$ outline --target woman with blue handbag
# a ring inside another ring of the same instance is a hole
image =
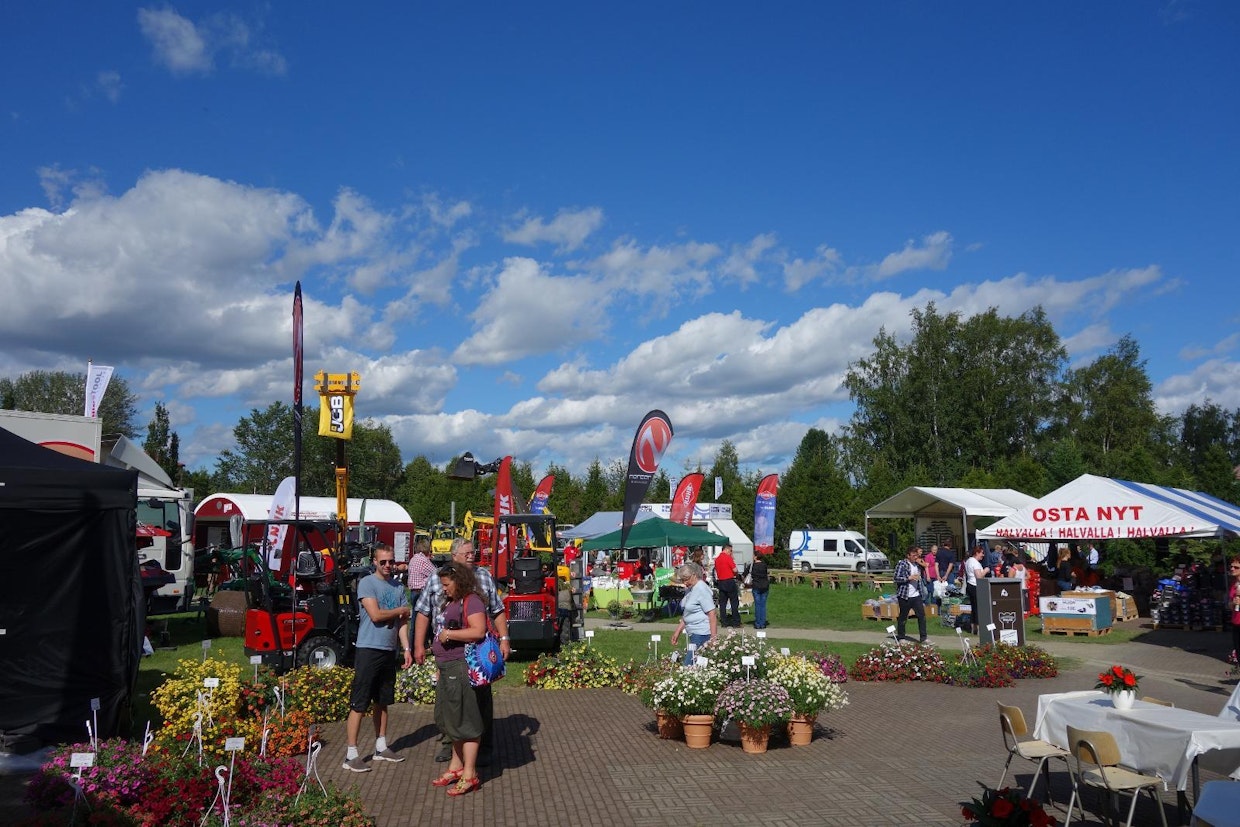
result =
[[[439,673],[436,689],[435,721],[440,731],[452,739],[452,754],[447,771],[431,782],[433,786],[446,787],[448,796],[458,796],[471,792],[481,786],[476,770],[480,739],[483,733],[483,720],[470,679],[466,656],[467,644],[480,642],[486,635],[485,601],[478,595],[475,575],[469,566],[453,562],[441,567],[438,573],[443,590],[443,625],[436,635],[432,647]]]

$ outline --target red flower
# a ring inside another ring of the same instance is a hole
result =
[[[1136,683],[1135,675],[1129,673],[1124,676],[1123,679],[1125,686],[1130,687],[1135,687]]]
[[[1105,673],[1100,676],[1102,683],[1109,687],[1113,684],[1114,677],[1109,673]]]
[[[1121,676],[1123,673],[1123,668],[1119,665],[1113,665],[1112,669],[1111,671],[1117,676]]]
[[[1006,818],[1013,812],[1014,808],[1013,803],[1005,798],[997,798],[993,803],[991,809],[991,815],[998,818]]]

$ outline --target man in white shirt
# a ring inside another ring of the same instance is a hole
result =
[[[1099,563],[1100,555],[1095,545],[1091,543],[1088,549],[1086,558],[1087,560],[1088,567],[1092,570],[1096,569]]]
[[[983,566],[981,561],[984,551],[982,545],[976,545],[973,550],[972,555],[965,560],[964,567],[966,584],[965,588],[968,601],[971,608],[971,624],[967,631],[972,633],[978,629],[977,616],[978,609],[977,600],[977,578],[988,576],[989,570]]]

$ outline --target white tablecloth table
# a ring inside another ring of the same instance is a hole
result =
[[[1169,789],[1185,791],[1196,764],[1223,775],[1240,778],[1240,721],[1231,721],[1193,711],[1137,701],[1131,710],[1122,711],[1115,709],[1109,695],[1098,690],[1041,695],[1039,701],[1034,735],[1068,750],[1066,726],[1072,725],[1080,729],[1107,731],[1114,736],[1124,764],[1144,773],[1158,775]]]

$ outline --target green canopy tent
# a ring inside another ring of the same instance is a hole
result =
[[[729,542],[728,537],[691,526],[687,526],[657,516],[633,524],[624,544],[629,548],[649,548],[672,546],[720,546]],[[621,529],[585,541],[582,546],[583,551],[620,549]]]
[[[657,516],[634,523],[625,541],[625,548],[663,548],[675,546],[720,546],[730,542],[726,536],[674,522]],[[584,541],[582,548],[583,553],[599,550],[612,550],[621,548],[620,542],[621,530],[618,530]],[[617,583],[614,593],[614,599],[621,600],[629,597],[631,593]],[[612,589],[606,589],[596,597],[601,606],[605,599],[612,597]]]

